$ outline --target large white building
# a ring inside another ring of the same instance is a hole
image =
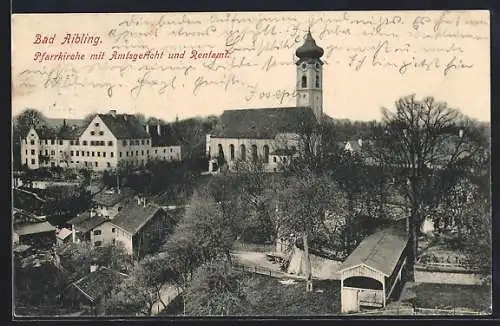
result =
[[[122,166],[142,167],[150,160],[163,160],[172,161],[181,159],[181,147],[170,134],[163,134],[168,126],[143,126],[135,116],[126,114],[117,114],[115,109],[106,114],[97,114],[90,123],[82,127],[65,125],[57,132],[50,128],[31,128],[21,143],[21,163],[30,169],[48,166],[87,168],[95,170],[103,170],[116,168]]]
[[[207,135],[206,144],[206,150],[209,157],[209,172],[217,172],[223,163],[231,169],[239,162],[261,162],[266,171],[271,172],[279,170],[293,154],[301,150],[302,131],[311,129],[323,119],[323,63],[321,59],[324,52],[322,48],[317,45],[309,31],[303,45],[296,50],[296,55],[299,59],[296,63],[296,83],[297,101],[295,107],[289,107],[225,110],[221,116],[222,128],[216,133]]]

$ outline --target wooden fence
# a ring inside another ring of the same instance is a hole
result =
[[[351,313],[348,315],[374,315],[397,316],[419,315],[422,316],[460,316],[481,315],[485,316],[491,314],[484,311],[474,311],[459,309],[434,309],[430,308],[410,307],[402,307],[400,308],[384,309],[380,309],[362,312]]]

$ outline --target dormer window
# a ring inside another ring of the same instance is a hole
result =
[[[306,63],[303,63],[302,66],[303,69],[306,69],[307,66]]]
[[[91,131],[90,133],[92,136],[95,135],[95,131]]]
[[[301,86],[302,88],[306,88],[307,86],[307,78],[306,76],[302,76],[301,81]]]
[[[99,127],[99,123],[97,122],[93,125],[95,125],[95,127]]]
[[[104,131],[99,131],[99,135],[102,136],[104,133]]]

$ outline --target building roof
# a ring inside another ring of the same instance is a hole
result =
[[[89,274],[73,283],[72,284],[75,288],[88,298],[89,300],[94,301],[111,290],[114,284],[122,279],[127,277],[125,274],[114,271],[105,267],[99,267],[96,271],[88,273]]]
[[[149,134],[151,138],[151,143],[152,147],[162,147],[179,145],[180,143],[178,139],[175,134],[175,132],[171,125],[167,124],[165,125],[149,125],[148,130],[149,128]],[[158,134],[158,126],[160,130],[160,134]]]
[[[107,221],[108,219],[102,216],[99,216],[95,215],[91,217],[89,211],[86,211],[86,212],[79,214],[74,218],[68,221],[67,223],[70,224],[74,225],[75,229],[80,232],[84,234],[88,232],[99,225]]]
[[[136,193],[132,189],[125,187],[120,189],[120,194],[115,190],[104,190],[99,192],[94,195],[92,200],[96,203],[100,205],[109,207],[114,205],[120,202],[126,198],[133,196]]]
[[[306,59],[310,58],[313,59],[318,59],[324,54],[324,50],[316,44],[316,43],[309,30],[302,46],[299,47],[296,51],[296,56],[300,58],[301,59]]]
[[[66,228],[63,228],[58,231],[56,231],[56,237],[59,239],[63,240],[65,239],[72,234],[72,231]]]
[[[361,147],[358,141],[347,141],[346,144],[346,146],[349,145],[350,149],[355,152],[357,152],[361,151],[362,145]]]
[[[38,223],[33,223],[21,225],[17,225],[14,227],[15,233],[19,235],[19,236],[35,234],[42,233],[55,232],[56,228],[48,222],[40,222]]]
[[[408,241],[408,238],[404,231],[400,230],[396,227],[391,226],[376,232],[365,238],[351,254],[346,259],[341,266],[340,271],[343,271],[360,265],[364,265],[376,270],[388,276],[391,275]]]
[[[145,130],[140,122],[134,115],[124,114],[108,114],[97,114],[117,139],[144,139],[149,138],[149,134]]]
[[[274,139],[278,133],[298,133],[301,129],[314,126],[317,122],[315,115],[311,108],[307,107],[283,107],[279,108],[243,109],[224,111],[221,117],[222,128],[218,134],[212,135],[216,138],[218,137],[225,138],[249,138]]]
[[[115,225],[119,227],[132,234],[136,233],[152,218],[160,211],[162,211],[161,207],[155,204],[149,203],[144,208],[144,205],[131,202],[126,206],[121,209],[121,210],[110,222]]]

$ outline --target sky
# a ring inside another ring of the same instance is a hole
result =
[[[323,111],[335,119],[380,120],[382,107],[394,110],[394,103],[399,97],[414,94],[419,98],[432,96],[471,117],[490,122],[490,64],[489,13],[485,11],[449,12],[430,11],[392,12],[315,12],[233,13],[75,14],[46,14],[12,15],[12,111],[14,116],[26,108],[35,108],[52,118],[82,118],[90,113],[115,109],[120,113],[141,113],[168,121],[196,116],[218,115],[227,109],[295,106],[296,60],[295,54],[309,28],[319,47],[323,47]]]

